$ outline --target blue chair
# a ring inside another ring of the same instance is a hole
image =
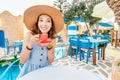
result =
[[[11,48],[13,47],[9,45],[9,41],[8,38],[5,38],[5,43],[6,53],[8,54],[10,52],[10,48]]]
[[[73,48],[75,48],[75,52],[76,58],[77,60],[77,57],[79,49],[79,37],[70,37],[69,41],[70,45],[69,43],[70,50],[69,54],[71,58],[73,54]]]
[[[89,37],[86,38],[86,36],[80,37],[82,36],[71,36],[69,40],[70,45],[69,43],[70,50],[69,54],[71,58],[74,52],[75,53],[76,59],[77,59],[80,47],[80,45],[78,44],[80,44],[79,40],[81,39],[87,39]],[[90,38],[91,38],[91,37],[90,36]],[[82,51],[81,50],[81,52],[82,52]],[[84,52],[84,51],[83,50],[83,52]]]
[[[104,36],[102,35],[94,35],[93,38],[96,39],[104,39]]]
[[[4,53],[7,54],[8,54],[8,50],[9,52],[8,48],[4,34],[4,31],[2,30],[0,30],[0,47],[3,48],[4,48]],[[6,50],[5,51],[5,49],[6,49]]]
[[[83,38],[79,40],[79,46],[80,58],[80,62],[83,58],[84,60],[85,52],[86,54],[86,62],[88,65],[88,60],[91,54],[91,50],[92,52],[91,47],[92,44],[91,44],[89,39],[88,39]],[[83,40],[83,41],[82,42],[82,40]]]
[[[9,53],[10,48],[11,48],[13,47],[9,45],[9,41],[8,38],[5,38],[5,35],[3,30],[0,30],[0,47],[4,48],[4,53],[7,54]]]
[[[2,30],[0,30],[0,47],[5,48],[5,42],[4,31]]]

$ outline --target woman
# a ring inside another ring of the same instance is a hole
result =
[[[22,68],[20,75],[19,74],[18,78],[21,77],[26,74],[37,69],[42,68],[49,65],[53,62],[54,58],[54,52],[56,41],[56,34],[61,31],[64,25],[64,23],[62,15],[57,9],[49,6],[43,5],[38,5],[28,8],[24,13],[24,22],[26,26],[29,31],[26,35],[24,41],[22,51],[20,55],[20,63],[24,64],[24,66]],[[47,34],[48,36],[47,42],[46,43],[42,43],[40,36],[44,35],[42,34]]]

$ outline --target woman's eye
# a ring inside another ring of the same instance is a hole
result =
[[[43,20],[38,20],[41,22],[43,22]]]
[[[50,20],[46,22],[52,22]]]

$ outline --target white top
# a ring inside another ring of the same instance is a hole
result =
[[[99,75],[95,73],[93,73],[87,70],[80,68],[76,67],[64,66],[49,66],[42,68],[29,73],[26,75],[20,78],[19,80],[106,80],[103,78]]]

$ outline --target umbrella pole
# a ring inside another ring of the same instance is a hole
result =
[[[98,35],[99,31],[98,25],[99,27],[99,25],[97,21],[93,27],[97,28],[94,30],[96,30],[95,35]]]

